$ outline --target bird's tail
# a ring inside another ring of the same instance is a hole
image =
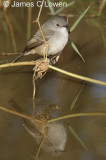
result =
[[[20,58],[24,56],[25,53],[20,54],[15,60],[14,59],[12,63],[14,63],[20,59]]]

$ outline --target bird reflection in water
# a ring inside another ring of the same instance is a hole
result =
[[[39,121],[24,119],[24,126],[25,128],[32,137],[34,137],[34,138],[39,145],[41,143],[43,138],[44,138],[45,132],[45,124],[46,124],[46,130],[47,132],[46,137],[43,142],[42,147],[45,151],[50,152],[55,156],[59,156],[64,153],[66,143],[67,139],[67,135],[65,126],[64,125],[63,121],[58,121],[47,123],[46,123],[48,118],[50,118],[51,113],[55,112],[56,108],[50,106],[50,110],[48,109],[49,110],[42,115],[43,114],[39,114],[41,113],[37,114],[37,120]],[[19,112],[24,113],[22,109],[12,100],[11,101],[12,107]],[[41,121],[38,120],[40,119]],[[52,111],[51,109],[52,107]],[[42,123],[43,121],[44,123]]]

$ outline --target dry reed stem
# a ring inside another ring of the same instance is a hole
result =
[[[4,15],[9,28],[12,41],[13,44],[14,52],[17,52],[17,50],[15,38],[12,25],[10,20],[8,16],[6,11],[4,9]]]
[[[47,124],[44,129],[44,134],[40,144],[36,155],[35,160],[38,160],[38,157],[42,146],[44,142],[47,137]]]
[[[20,117],[30,120],[36,121],[37,123],[41,123],[42,124],[43,122],[43,126],[47,126],[47,123],[51,123],[52,122],[61,120],[71,118],[81,117],[96,116],[105,116],[106,118],[106,113],[104,112],[99,112],[89,113],[91,112],[87,113],[76,113],[64,116],[58,117],[54,119],[51,119],[47,121],[46,120],[43,116],[42,113],[40,117],[39,115],[37,116],[41,118],[35,118],[31,116],[21,113],[8,109],[2,106],[0,106],[0,110],[7,112]]]
[[[33,117],[35,113],[35,96],[36,92],[35,81],[39,76],[40,78],[45,75],[46,72],[44,72],[44,64],[42,69],[41,67],[42,65],[38,63],[38,65],[37,65],[33,68],[34,72],[33,77]],[[42,2],[38,15],[36,22],[37,22],[41,33],[43,39],[45,43],[44,52],[44,60],[46,58],[47,61],[48,47],[48,43],[47,43],[42,30],[41,27],[39,20],[43,6],[44,2],[44,0],[42,0]],[[43,145],[46,134],[44,132],[44,136],[42,140],[38,149],[38,151],[36,155],[36,159],[38,159],[38,156],[40,152],[42,145]],[[38,75],[35,74],[38,73]],[[43,73],[42,71],[43,69]],[[40,76],[39,74],[40,72]],[[47,69],[46,70],[47,72]]]
[[[106,86],[106,82],[101,81],[89,78],[82,76],[72,73],[66,71],[50,65],[47,67],[56,71],[69,76],[75,78],[88,82],[101,85]],[[31,65],[36,66],[37,61],[32,61],[30,62],[22,62],[12,63],[0,65],[0,69],[8,67],[21,66],[29,65],[33,66]]]
[[[106,86],[106,82],[105,82],[98,80],[97,80],[90,78],[82,76],[72,73],[66,71],[53,66],[49,65],[49,68],[61,73],[62,73],[75,78],[88,82],[92,83]]]
[[[35,160],[38,160],[38,157],[42,146],[44,142],[45,136],[43,136],[43,137],[40,144],[36,155]]]
[[[34,69],[33,78],[33,116],[35,116],[35,95],[36,91],[35,80],[35,71]]]
[[[42,3],[39,11],[38,16],[35,22],[37,22],[41,33],[43,39],[45,43],[44,52],[44,58],[47,58],[48,51],[48,47],[49,47],[44,35],[44,34],[41,28],[40,21],[39,21],[41,13],[43,8],[44,0],[42,0]],[[46,53],[46,51],[47,51],[47,52]]]
[[[32,7],[30,7],[32,6],[28,7],[28,13],[27,26],[27,37],[29,40],[31,33],[31,19],[32,11]],[[32,1],[33,0],[30,0],[30,4]]]
[[[40,21],[39,21],[41,13],[43,8],[44,0],[42,0],[42,3],[38,14],[37,18],[35,22],[37,22],[41,33],[43,39],[45,43],[44,52],[44,58],[46,58],[47,60],[48,48],[48,43],[47,43],[42,30],[41,28]],[[34,69],[33,80],[33,115],[34,117],[35,109],[35,94],[36,90],[35,85],[36,73],[35,66],[34,68],[33,71]],[[40,73],[40,72],[39,71],[39,73]]]
[[[17,53],[19,52],[15,53],[1,53],[0,56],[7,56],[16,55],[20,55],[22,53]]]
[[[35,99],[36,89],[35,84],[36,86],[35,81],[36,80],[39,78],[42,78],[46,73],[48,69],[49,63],[48,59],[43,59],[41,60],[37,60],[36,63],[35,67],[32,69],[34,70],[33,77],[33,117],[35,114]]]
[[[12,114],[20,117],[28,120],[34,121],[36,124],[37,126],[37,124],[43,127],[47,126],[48,121],[47,121],[41,113],[38,113],[36,118],[32,116],[22,113],[12,110],[9,109],[2,106],[0,106],[0,110],[5,111],[3,112],[11,113]]]
[[[31,116],[21,113],[11,110],[2,106],[0,106],[0,110],[7,112],[20,117],[30,120],[35,120],[36,122],[36,118],[34,118]]]
[[[61,120],[71,118],[82,117],[95,116],[105,116],[106,118],[106,113],[102,112],[96,112],[92,113],[88,112],[90,113],[77,113],[64,116],[59,117],[49,120],[48,119],[48,123],[49,123]]]

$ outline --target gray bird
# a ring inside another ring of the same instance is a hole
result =
[[[68,32],[67,27],[68,27],[67,23],[64,18],[58,16],[54,16],[47,21],[41,26],[45,39],[48,44],[48,53],[46,49],[46,52],[47,56],[55,56],[62,52],[62,51],[67,43],[68,39]],[[22,54],[21,54],[12,62],[16,62],[19,59],[25,55],[36,54],[43,56],[44,54],[45,42],[42,37],[40,30],[38,30],[34,36],[33,35],[29,41],[28,41],[26,46]]]

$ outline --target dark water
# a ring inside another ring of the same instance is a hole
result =
[[[85,83],[84,87],[74,108],[72,112],[70,110],[70,106],[77,95],[79,91],[83,84],[83,82],[69,77],[61,74],[54,71],[50,70],[45,76],[44,78],[36,82],[36,105],[38,110],[45,110],[46,106],[52,105],[56,105],[61,108],[61,112],[52,116],[71,114],[79,112],[106,112],[106,87],[101,86],[88,83]],[[56,66],[58,67],[77,74],[85,76],[104,81],[106,81],[106,17],[106,13],[104,9],[103,15],[99,18],[89,19],[83,19],[77,27],[70,36],[71,39],[76,45],[86,62],[85,65],[68,43],[65,48]],[[65,120],[65,124],[67,132],[67,141],[65,151],[62,155],[58,157],[54,157],[51,153],[48,153],[43,150],[40,151],[39,159],[43,160],[47,159],[52,160],[52,159],[71,160],[69,159],[78,160],[106,160],[106,117],[81,117],[77,118],[69,119]],[[11,114],[0,111],[0,160],[28,160],[32,159],[36,154],[38,149],[38,145],[29,133],[25,129],[23,126],[23,119]],[[12,108],[9,103],[9,100],[12,99],[28,113],[32,111],[32,97],[33,91],[32,78],[33,74],[32,67],[22,67],[18,68],[1,69],[0,73],[0,105],[3,106]],[[15,19],[20,28],[18,30],[14,21],[12,22],[16,40],[17,48],[18,52],[22,52],[26,42],[26,35],[27,29],[26,25],[27,17],[27,9],[22,9],[10,9],[9,16]],[[13,50],[10,36],[8,32],[6,34],[1,21],[0,26],[0,53],[7,52],[13,52]],[[81,145],[73,136],[69,131],[67,125],[71,125],[88,148],[88,152],[87,153]],[[46,15],[47,10],[46,8],[41,17],[41,23],[45,22],[50,16]],[[6,57],[0,56],[0,61],[7,60],[10,62],[17,56]],[[36,19],[38,11],[37,7],[35,11],[33,8],[33,13],[32,20]],[[37,29],[37,25],[33,24],[32,27],[32,35]],[[69,20],[69,25],[71,26],[75,20],[75,18]],[[0,11],[1,20],[5,21],[3,17],[2,11]],[[70,8],[67,12],[71,12]]]

